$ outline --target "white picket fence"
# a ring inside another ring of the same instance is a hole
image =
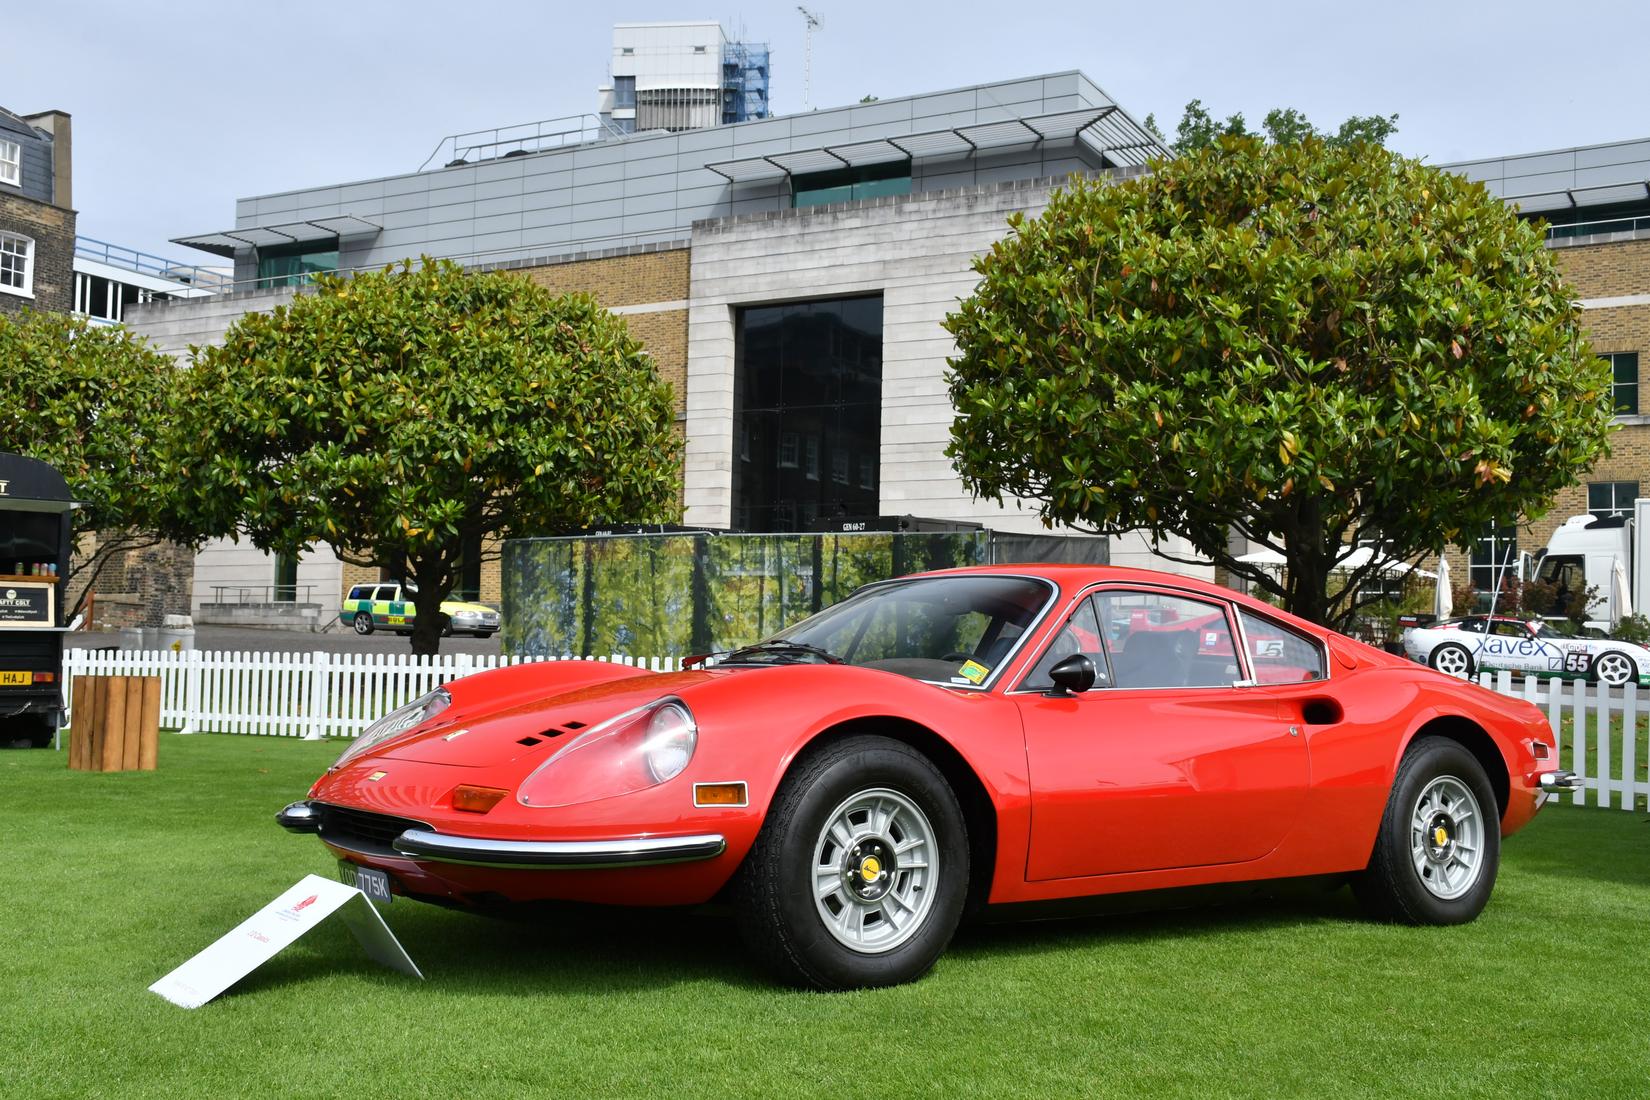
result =
[[[122,651],[72,649],[65,654],[65,701],[72,710],[75,678],[84,675],[156,675],[162,679],[161,726],[186,732],[219,732],[303,737],[356,736],[380,716],[445,682],[479,671],[527,662],[573,658],[456,654],[427,657],[384,654]],[[1523,680],[1515,685],[1509,672],[1480,674],[1479,683],[1490,690],[1526,699],[1546,710],[1560,764],[1583,776],[1583,786],[1570,796],[1574,803],[1634,810],[1641,799],[1650,800],[1650,781],[1644,770],[1650,762],[1650,705],[1641,706],[1635,685],[1614,692],[1581,682]],[[680,659],[613,655],[590,658],[660,671],[679,670]]]
[[[64,690],[66,706],[72,713],[75,678],[87,675],[158,675],[162,682],[161,726],[186,732],[219,732],[304,737],[355,736],[382,715],[450,680],[489,669],[529,662],[572,658],[455,654],[424,657],[396,654],[122,651],[71,649],[64,656]],[[586,658],[663,671],[679,670],[679,659],[614,655]]]
[[[1634,811],[1641,799],[1650,800],[1650,777],[1646,776],[1645,765],[1650,763],[1650,706],[1641,706],[1636,685],[1613,690],[1581,681],[1541,680],[1528,676],[1515,686],[1510,672],[1479,673],[1478,684],[1496,692],[1525,699],[1546,710],[1557,766],[1567,767],[1582,777],[1582,786],[1569,796],[1573,803]]]

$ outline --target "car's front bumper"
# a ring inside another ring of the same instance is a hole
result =
[[[450,835],[427,828],[404,828],[389,843],[398,856],[416,861],[502,869],[595,869],[654,866],[712,859],[726,851],[726,839],[721,835],[621,837],[600,840],[518,841]],[[276,822],[290,831],[301,833],[322,833],[322,808],[304,800],[289,805],[276,814]],[[351,847],[344,841],[323,837],[339,847]]]

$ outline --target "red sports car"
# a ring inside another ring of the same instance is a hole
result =
[[[1384,918],[1435,925],[1469,921],[1485,906],[1496,876],[1500,839],[1528,823],[1549,791],[1570,786],[1539,710],[1383,653],[1221,587],[1151,571],[1038,564],[945,571],[877,583],[767,640],[721,656],[715,665],[666,675],[594,661],[525,664],[460,679],[388,715],[365,732],[279,823],[320,837],[369,891],[464,905],[555,899],[634,905],[681,905],[730,898],[752,950],[788,982],[824,988],[882,985],[918,978],[934,963],[965,913],[983,907],[1222,883],[1315,876],[1347,877],[1369,908]]]

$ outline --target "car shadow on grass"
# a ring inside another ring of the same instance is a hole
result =
[[[1192,940],[1317,923],[1368,923],[1368,919],[1349,889],[1336,883],[1283,884],[1259,894],[1249,890],[1214,889],[1183,895],[1138,894],[1033,907],[1005,907],[961,927],[949,951],[960,957],[1040,952],[1095,945],[1126,946],[1167,939]]]
[[[461,911],[400,900],[380,911],[427,981],[435,985],[462,984],[466,993],[487,995],[608,994],[657,989],[684,983],[708,982],[757,990],[773,984],[748,961],[730,912],[716,907],[690,910],[583,907],[526,907],[499,915]],[[279,986],[300,986],[321,977],[348,975],[391,985],[409,980],[370,961],[342,924],[306,935],[302,948],[282,955],[237,984],[232,992],[241,995]]]

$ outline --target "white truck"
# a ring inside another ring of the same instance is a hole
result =
[[[1596,588],[1596,598],[1587,610],[1586,624],[1607,630],[1628,613],[1650,613],[1650,498],[1635,499],[1632,515],[1604,517],[1589,515],[1572,516],[1559,526],[1534,564],[1533,579],[1554,586],[1559,598],[1549,617],[1563,617],[1568,600],[1580,598],[1587,589]]]

